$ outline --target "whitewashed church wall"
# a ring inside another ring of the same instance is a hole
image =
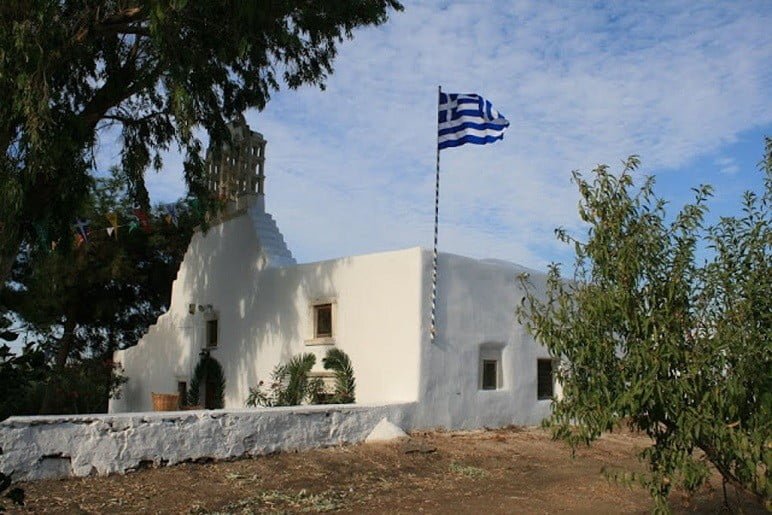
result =
[[[417,248],[279,268],[264,268],[256,237],[247,217],[235,218],[194,237],[174,285],[171,308],[135,347],[116,354],[130,380],[125,386],[122,398],[111,402],[111,412],[151,410],[151,392],[176,393],[177,381],[189,382],[204,342],[207,305],[218,319],[218,346],[210,352],[223,366],[226,378],[225,407],[243,408],[250,388],[261,380],[268,381],[273,367],[301,352],[313,352],[317,357],[316,371],[322,371],[322,358],[329,347],[313,340],[312,305],[319,302],[334,302],[333,343],[350,355],[355,370],[358,403],[420,402],[411,427],[470,428],[511,424],[535,424],[549,414],[549,400],[537,400],[537,359],[549,357],[546,350],[535,342],[516,321],[515,310],[523,296],[516,274],[527,271],[536,290],[543,291],[545,274],[508,264],[481,261],[448,254],[440,254],[436,343],[429,340],[431,252]],[[497,390],[480,389],[481,344],[500,350],[500,384]],[[189,304],[195,305],[195,314],[188,312]]]
[[[510,264],[486,262],[449,254],[440,254],[439,263],[437,319],[438,329],[437,338],[433,346],[429,341],[429,331],[423,331],[421,396],[414,427],[439,426],[454,429],[504,426],[510,424],[534,425],[549,415],[550,400],[537,400],[537,358],[549,358],[547,350],[533,340],[516,320],[515,311],[524,294],[516,278],[519,273],[528,271],[530,280],[538,291],[544,291],[544,274]],[[495,390],[482,390],[480,380],[480,348],[482,344],[501,351],[500,387]],[[430,299],[431,253],[424,251],[424,280],[425,298]]]
[[[121,399],[111,401],[110,412],[151,410],[151,392],[174,393],[180,380],[188,383],[203,347],[207,317],[216,316],[218,320],[218,345],[210,354],[223,365],[226,379],[225,404],[228,408],[244,407],[249,387],[269,378],[274,366],[301,352],[312,352],[318,356],[316,370],[323,371],[321,359],[330,345],[309,345],[313,330],[312,307],[315,302],[328,301],[335,302],[333,343],[349,354],[355,370],[358,402],[368,403],[413,401],[418,397],[421,296],[421,251],[415,249],[346,258],[283,268],[264,268],[257,241],[248,217],[243,216],[228,221],[194,237],[174,284],[170,309],[136,346],[116,354],[115,359],[122,363],[129,378]],[[196,306],[194,315],[188,312],[190,303]]]
[[[313,339],[312,305],[316,303],[330,301],[334,302],[333,337],[334,345],[348,354],[354,367],[357,387],[357,402],[370,403],[414,401],[418,397],[421,296],[420,278],[421,270],[421,252],[419,248],[345,258],[279,269],[265,270],[262,275],[264,297],[275,303],[283,298],[294,298],[294,310],[289,310],[290,315],[297,314],[295,335],[288,339],[291,343],[291,353],[312,352],[317,356],[316,371],[323,371],[322,359],[330,345],[316,345]],[[259,378],[266,377],[279,359],[257,362]],[[263,338],[278,341],[281,336],[272,325],[270,319],[260,321],[260,326],[272,328]]]
[[[224,301],[229,291],[235,296],[246,297],[245,285],[252,284],[244,280],[255,276],[260,267],[259,248],[248,217],[240,217],[210,228],[206,233],[195,233],[183,260],[172,288],[171,304],[169,309],[134,347],[115,353],[114,360],[121,363],[129,380],[123,388],[121,399],[110,401],[110,412],[148,411],[152,409],[151,393],[177,393],[177,381],[189,381],[204,344],[205,314],[197,307]],[[189,314],[189,304],[196,305],[195,314]],[[227,318],[232,317],[231,309],[222,314]]]

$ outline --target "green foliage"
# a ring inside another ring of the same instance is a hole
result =
[[[70,224],[88,197],[89,178],[100,133],[109,128],[119,131],[121,163],[132,198],[147,210],[149,204],[143,176],[147,168],[161,169],[163,151],[176,146],[185,154],[184,171],[191,195],[205,198],[201,145],[193,129],[202,127],[216,144],[229,139],[225,123],[250,108],[262,109],[282,83],[292,89],[308,84],[323,87],[337,52],[337,44],[350,37],[356,28],[385,23],[391,10],[403,9],[396,0],[341,0],[333,2],[284,1],[156,0],[15,0],[0,2],[0,158],[0,283],[4,283],[21,243],[35,240],[35,227],[43,227],[56,238],[68,235]]]
[[[6,345],[1,345],[0,350],[0,421],[12,415],[37,414],[36,410],[29,408],[32,404],[29,398],[34,385],[43,383],[49,371],[43,352],[39,350],[28,349],[22,354],[17,356],[10,352],[10,348]]]
[[[273,370],[271,376],[271,383],[266,387],[261,380],[256,388],[250,388],[246,406],[266,406],[270,407],[299,405],[305,400],[309,400],[319,386],[315,381],[309,381],[308,376],[316,361],[315,356],[309,352],[292,357],[287,363],[277,365]]]
[[[353,370],[350,359],[346,353],[337,348],[332,348],[327,351],[325,358],[323,358],[323,365],[325,369],[334,371],[335,377],[334,389],[330,397],[326,399],[326,403],[335,404],[355,403],[355,380]]]
[[[323,360],[324,369],[335,371],[335,384],[332,394],[326,391],[322,378],[308,378],[311,370],[316,362],[315,356],[310,353],[299,354],[290,359],[286,364],[279,364],[273,369],[269,386],[262,381],[256,386],[249,389],[249,394],[246,404],[251,407],[260,406],[265,406],[269,407],[299,405],[305,402],[313,404],[328,404],[351,403],[355,402],[355,381],[350,360],[346,353],[336,348],[330,348]]]
[[[0,313],[13,318],[25,333],[28,348],[41,350],[45,355],[47,391],[41,394],[40,381],[35,381],[23,409],[14,413],[106,412],[109,393],[116,391],[110,383],[121,379],[116,366],[109,364],[114,351],[134,345],[147,329],[168,306],[173,281],[195,226],[200,223],[202,213],[179,205],[177,226],[167,222],[157,209],[148,214],[151,230],[121,228],[117,236],[109,236],[102,228],[111,226],[108,216],[117,214],[121,223],[126,224],[131,217],[132,204],[119,171],[113,170],[113,176],[93,181],[88,202],[78,214],[80,218],[90,220],[93,229],[86,244],[74,245],[72,227],[67,238],[60,240],[54,251],[44,231],[39,235],[42,241],[24,247],[17,257],[11,276],[14,286],[0,291]],[[101,402],[92,402],[94,394],[101,396]]]
[[[598,166],[590,180],[574,172],[581,197],[579,215],[589,226],[587,241],[580,241],[559,230],[558,239],[573,245],[577,256],[573,279],[564,281],[557,265],[550,266],[545,296],[538,296],[523,279],[528,294],[518,314],[529,330],[561,363],[557,375],[564,395],[553,402],[553,414],[548,423],[555,436],[575,445],[588,444],[623,421],[652,438],[653,444],[642,453],[650,472],[641,478],[656,501],[657,511],[668,511],[667,495],[676,483],[692,491],[704,482],[709,472],[707,461],[713,464],[727,481],[769,502],[772,461],[772,347],[770,343],[772,314],[772,143],[768,140],[762,168],[766,178],[763,194],[746,193],[741,217],[724,217],[715,225],[704,228],[705,202],[712,190],[706,186],[695,189],[695,201],[681,209],[670,222],[665,211],[665,201],[655,196],[651,177],[636,188],[632,174],[640,165],[636,156],[629,158],[619,176],[612,175],[606,166]],[[700,251],[709,254],[703,265],[697,262]]]
[[[11,354],[7,346],[1,346],[0,351],[0,390],[3,394],[0,398],[0,420],[13,415],[35,415],[39,414],[47,394],[50,398],[46,410],[48,414],[92,413],[105,412],[108,398],[119,398],[122,387],[128,380],[119,364],[93,357],[80,359],[58,370],[51,366],[41,349],[28,346],[20,355]]]
[[[226,385],[226,381],[223,369],[219,362],[207,354],[204,354],[199,361],[195,368],[187,396],[187,405],[203,405],[200,398],[201,386],[214,388],[213,392],[206,392],[206,397],[213,400],[213,405],[205,407],[208,409],[220,409],[224,407],[224,393]]]

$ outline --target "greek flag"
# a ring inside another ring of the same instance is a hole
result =
[[[466,144],[487,144],[503,139],[504,132],[509,125],[508,121],[492,107],[491,102],[476,94],[466,94],[440,93],[439,98],[438,127],[438,148],[441,149],[454,147]]]

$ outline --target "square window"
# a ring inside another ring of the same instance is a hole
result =
[[[332,303],[314,305],[314,338],[327,338],[333,336],[332,317]]]
[[[206,346],[209,348],[213,347],[217,347],[218,343],[218,322],[217,318],[212,320],[206,320]]]
[[[497,389],[498,383],[497,379],[498,365],[497,360],[483,360],[482,367],[482,390],[493,390]]]
[[[554,384],[553,371],[553,360],[549,359],[537,359],[537,400],[551,399],[553,396],[553,388]]]

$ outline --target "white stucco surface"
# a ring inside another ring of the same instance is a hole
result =
[[[122,473],[148,466],[163,466],[204,459],[222,459],[361,442],[383,418],[402,422],[412,410],[411,405],[373,406],[331,406],[327,405],[285,408],[141,413],[114,415],[58,416],[46,417],[12,417],[0,423],[0,472],[11,476],[13,482],[57,477],[99,475]]]
[[[152,392],[177,392],[177,381],[189,381],[204,345],[206,319],[218,318],[218,345],[210,354],[223,365],[226,379],[225,408],[243,408],[250,388],[269,378],[273,367],[304,351],[317,355],[316,372],[322,372],[322,356],[333,345],[348,353],[354,365],[358,403],[421,402],[419,420],[424,427],[466,428],[537,423],[549,413],[549,401],[536,399],[536,359],[549,357],[516,320],[515,311],[524,294],[516,277],[525,272],[536,291],[543,290],[545,275],[507,262],[478,260],[442,253],[439,258],[437,337],[433,345],[429,337],[431,252],[418,248],[295,265],[273,221],[268,237],[255,228],[255,219],[266,225],[262,205],[251,207],[244,213],[194,236],[173,286],[171,306],[135,347],[116,353],[115,360],[122,363],[129,380],[120,399],[111,401],[110,412],[150,411]],[[333,303],[333,338],[322,341],[313,340],[313,304]],[[481,390],[481,359],[498,358],[499,374],[497,390]]]
[[[537,358],[550,358],[547,350],[535,341],[517,321],[515,311],[525,294],[517,278],[524,273],[535,291],[544,291],[545,274],[510,263],[491,260],[483,261],[450,254],[440,254],[438,265],[437,336],[433,345],[430,341],[429,330],[422,330],[421,361],[420,408],[417,412],[416,427],[443,427],[453,429],[469,429],[485,427],[499,427],[511,424],[526,425],[537,424],[549,414],[550,400],[537,400]],[[499,388],[495,390],[481,390],[481,359],[498,352],[500,356]],[[423,289],[430,292],[431,253],[427,249],[423,253]],[[555,385],[555,394],[560,395],[559,385]]]

